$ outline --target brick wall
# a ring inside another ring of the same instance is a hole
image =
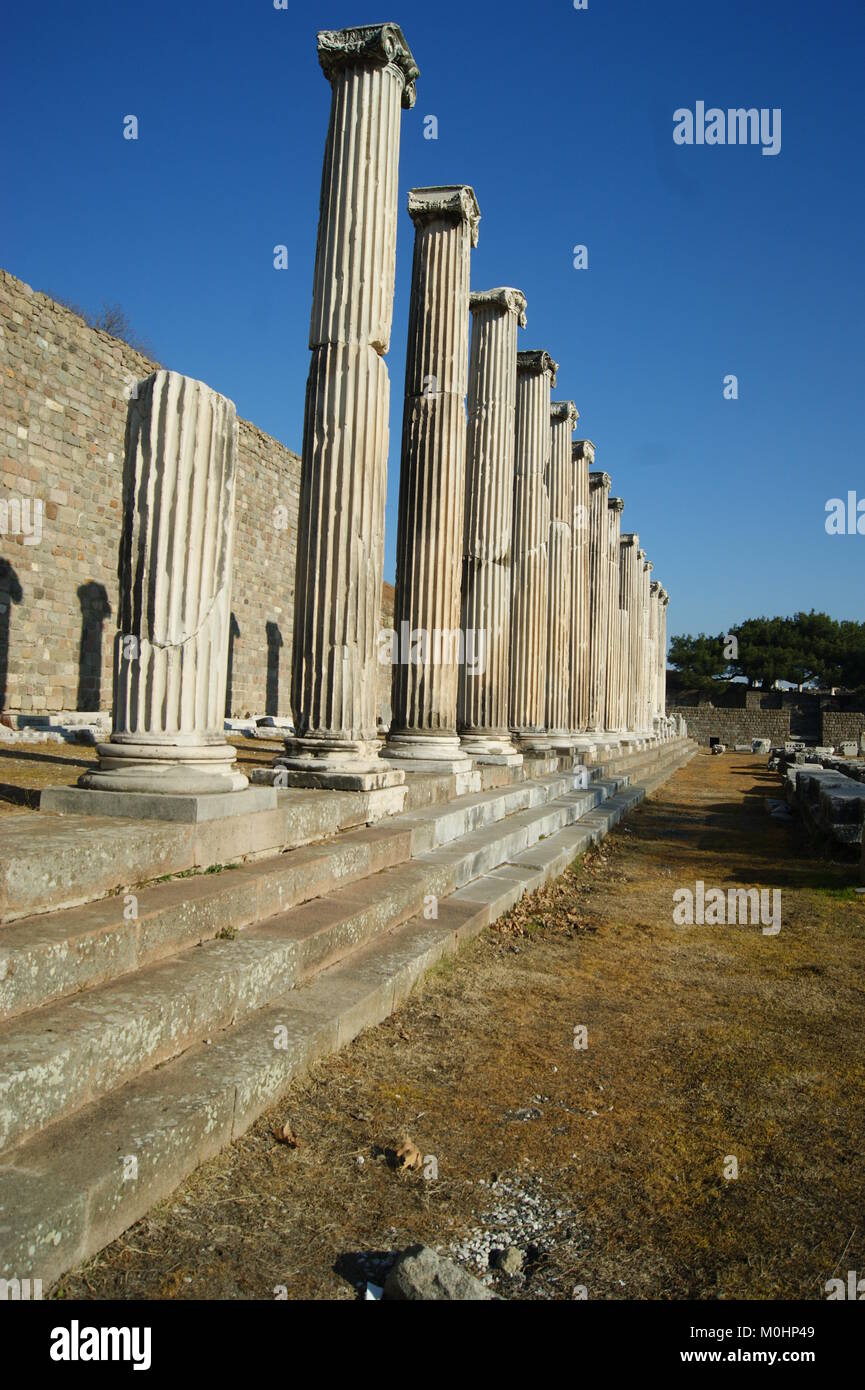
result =
[[[119,340],[88,327],[78,316],[0,269],[0,709],[29,712],[110,708],[112,648],[117,609],[117,572],[126,409],[131,383],[151,373],[156,365]],[[244,420],[240,422],[229,690],[231,713],[289,713],[290,667],[300,460],[297,455]],[[41,539],[20,533],[35,523],[37,502],[42,504]]]

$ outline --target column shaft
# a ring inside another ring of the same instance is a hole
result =
[[[427,766],[455,771],[471,769],[456,732],[458,672],[465,659],[464,636],[460,628],[461,561],[464,521],[469,319],[469,264],[480,214],[473,191],[465,186],[411,190],[408,207],[416,228],[407,355],[398,520],[395,619],[399,648],[393,679],[393,718],[385,753],[420,771]]]
[[[570,723],[573,552],[572,529],[574,517],[573,491],[572,436],[579,415],[573,401],[552,402],[550,419],[551,447],[549,475],[550,519],[547,622],[548,646],[546,669],[546,725],[548,734],[554,739],[567,741]]]
[[[320,63],[332,86],[331,114],[325,150],[310,336],[312,355],[306,396],[299,510],[292,685],[295,737],[286,741],[287,756],[278,760],[284,783],[369,788],[404,781],[403,773],[379,762],[376,721],[377,632],[381,593],[388,438],[389,379],[382,356],[389,346],[394,284],[400,107],[413,105],[416,66],[398,26],[390,24],[318,34]]]
[[[608,503],[608,529],[607,560],[609,579],[607,644],[604,728],[609,731],[618,731],[622,728],[620,704],[621,666],[619,547],[620,524],[624,503],[621,498],[611,497]]]
[[[551,442],[550,427],[550,392],[558,366],[545,351],[518,352],[517,377],[511,632],[510,726],[522,750],[546,750],[550,744],[545,740],[549,523],[550,519],[548,478]]]
[[[605,472],[591,472],[589,476],[590,491],[589,508],[590,627],[589,638],[590,699],[588,728],[590,732],[598,732],[604,729],[610,576],[608,558],[609,541],[608,518],[608,501],[611,479]]]
[[[573,484],[572,558],[572,612],[570,654],[571,679],[570,694],[570,730],[572,734],[580,734],[588,729],[590,700],[589,639],[590,623],[589,587],[590,583],[589,553],[589,469],[594,461],[595,447],[590,440],[576,440],[572,446]]]
[[[476,662],[464,661],[459,670],[457,723],[463,749],[481,762],[519,764],[522,760],[511,739],[508,723],[515,428],[517,338],[519,326],[525,327],[525,297],[518,289],[504,288],[472,294],[470,299],[471,316],[461,622],[467,645],[471,639]]]
[[[116,642],[112,734],[110,744],[100,745],[100,768],[82,779],[82,785],[99,789],[196,794],[243,789],[248,780],[231,768],[237,754],[222,737],[231,595],[237,426],[234,404],[202,383],[162,369],[141,383],[129,406],[124,473],[124,520],[121,546],[119,629]]]

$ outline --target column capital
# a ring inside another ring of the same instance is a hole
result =
[[[639,537],[638,533],[622,533],[620,537],[620,544],[624,546],[632,546],[635,548],[639,548]]]
[[[661,585],[659,588],[659,599],[662,605],[665,606],[669,603],[669,594]]]
[[[644,559],[644,571],[647,573],[651,573],[654,568],[653,562]]]
[[[586,439],[573,441],[572,446],[572,461],[577,462],[585,460],[590,464],[594,462],[595,454],[595,446],[591,440]]]
[[[525,350],[517,352],[517,368],[518,372],[538,374],[549,373],[551,377],[551,386],[554,388],[559,364],[544,350]]]
[[[612,480],[610,475],[603,471],[594,471],[589,473],[589,482],[590,490],[596,490],[602,488],[610,488]]]
[[[661,585],[659,581],[653,581],[650,582],[650,592],[653,597],[660,597]]]
[[[478,244],[478,226],[481,215],[474,190],[469,185],[450,185],[410,189],[408,197],[408,210],[416,227],[428,221],[439,219],[450,219],[457,223],[464,222],[469,226],[472,247]]]
[[[473,312],[488,306],[499,306],[516,315],[520,327],[526,328],[526,297],[522,291],[511,287],[498,287],[491,290],[471,292],[470,297],[470,310]]]
[[[402,73],[404,84],[402,103],[403,108],[412,108],[416,98],[415,85],[419,70],[399,26],[393,22],[336,30],[322,30],[317,35],[319,62],[328,81],[341,69],[353,66],[393,66]]]
[[[608,500],[608,507],[613,510],[619,513],[623,511],[625,503],[623,498],[618,497],[610,497]]]
[[[573,401],[554,401],[550,405],[551,420],[559,422],[572,421],[572,429],[576,427],[576,423],[579,418],[579,413]]]

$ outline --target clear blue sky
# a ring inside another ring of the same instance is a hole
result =
[[[865,536],[828,537],[824,528],[826,500],[855,488],[863,497],[863,221],[862,89],[865,72],[865,5],[855,0],[593,0],[579,12],[570,0],[399,0],[390,7],[291,0],[287,13],[268,0],[21,2],[4,14],[0,116],[3,157],[0,264],[34,286],[92,308],[119,301],[163,364],[202,379],[234,399],[241,414],[294,448],[300,448],[318,195],[330,92],[316,59],[316,29],[391,19],[401,24],[421,70],[417,106],[403,115],[396,309],[390,360],[393,399],[385,577],[393,578],[400,431],[412,232],[404,201],[410,186],[470,182],[483,214],[472,274],[476,289],[511,283],[527,292],[529,325],[521,346],[546,348],[562,363],[556,396],[576,399],[581,427],[626,503],[622,527],[637,531],[671,597],[670,631],[717,631],[750,615],[814,607],[861,620]],[[755,147],[674,146],[673,111],[700,101],[709,106],[782,108],[782,150],[770,158]],[[140,118],[139,141],[121,138],[126,114]],[[276,243],[289,247],[289,270],[272,269]],[[576,243],[588,245],[589,270],[572,268]],[[722,398],[727,373],[739,377],[739,400]],[[423,139],[424,116],[438,116],[439,140]]]

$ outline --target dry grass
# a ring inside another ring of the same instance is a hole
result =
[[[353,1298],[358,1252],[396,1249],[418,1240],[445,1247],[486,1222],[491,1177],[502,1174],[547,1197],[549,1206],[528,1256],[527,1276],[498,1284],[509,1297],[568,1298],[577,1282],[594,1298],[817,1298],[834,1270],[865,1267],[863,1232],[865,1052],[863,1036],[865,901],[838,891],[854,881],[854,868],[809,860],[790,829],[766,817],[761,798],[778,784],[756,760],[700,755],[558,883],[529,899],[459,958],[435,970],[398,1014],[322,1064],[234,1146],[196,1173],[173,1197],[62,1284],[60,1296],[190,1298],[269,1297],[283,1284],[290,1298]],[[768,939],[751,926],[679,928],[671,920],[672,891],[700,879],[711,885],[782,886],[781,934]],[[438,1180],[393,1170],[386,1153],[407,1134],[438,1163]],[[289,1118],[300,1143],[295,1151],[275,1143],[270,1126]],[[574,1025],[588,1027],[588,1048],[574,1050]],[[727,1154],[738,1159],[739,1179],[722,1176]]]

